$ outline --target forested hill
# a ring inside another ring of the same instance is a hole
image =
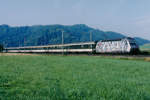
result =
[[[70,26],[58,25],[43,25],[31,26],[15,27],[11,27],[7,25],[0,25],[0,44],[2,44],[6,47],[10,47],[27,46],[45,45],[50,44],[60,44],[61,42],[61,30],[65,31],[64,32],[64,43],[83,42],[90,41],[90,33],[91,31],[93,35],[92,36],[94,41],[97,40],[111,39],[115,39],[125,37],[125,36],[119,33],[113,32],[105,32],[97,29],[91,28],[83,24],[79,24]],[[138,42],[140,45],[150,42],[150,41],[145,40],[140,38],[136,38]]]

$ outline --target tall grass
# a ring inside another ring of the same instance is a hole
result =
[[[14,100],[73,100],[150,100],[150,63],[143,61],[136,61],[119,59],[107,58],[88,56],[31,56],[0,56],[0,98],[3,100],[7,99]]]

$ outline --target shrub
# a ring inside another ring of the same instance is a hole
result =
[[[0,44],[0,52],[2,52],[4,48],[3,45]]]

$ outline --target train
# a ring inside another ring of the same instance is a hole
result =
[[[5,48],[3,52],[14,53],[69,53],[88,53],[95,54],[112,53],[121,53],[119,54],[133,53],[131,54],[138,53],[139,51],[139,47],[134,38],[129,37],[125,37],[125,38],[116,39],[108,40],[104,40],[88,42],[78,43],[61,44],[55,45],[49,45],[37,46],[33,46],[17,47],[13,47]]]

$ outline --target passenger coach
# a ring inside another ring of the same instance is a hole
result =
[[[21,47],[17,47],[7,48],[6,47],[5,52],[10,52],[15,53],[19,52],[17,53],[43,53],[41,52],[48,53],[63,53],[61,52],[70,53],[92,53],[95,48],[95,42],[87,42],[85,43],[76,43],[66,44],[62,45],[62,44],[57,45],[53,45],[39,46],[33,46]]]

